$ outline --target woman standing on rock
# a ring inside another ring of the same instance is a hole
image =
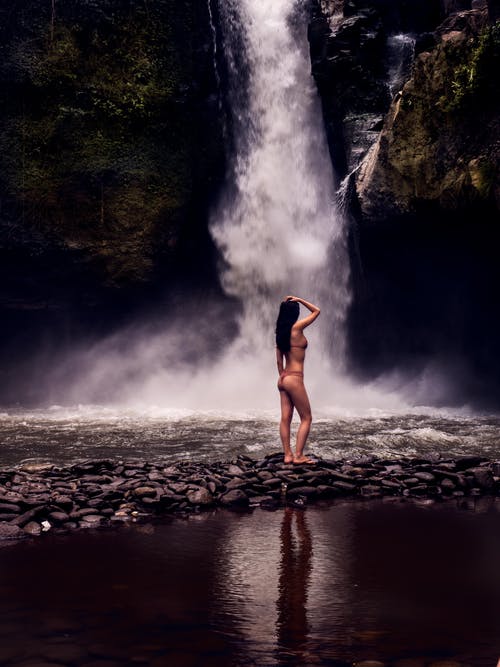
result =
[[[316,306],[298,297],[288,295],[281,304],[276,326],[276,354],[279,377],[278,388],[280,393],[281,409],[280,435],[283,446],[285,463],[304,464],[315,462],[303,455],[312,420],[311,410],[308,396],[304,385],[303,376],[305,353],[308,343],[304,335],[303,330],[315,321],[321,310]],[[298,411],[301,422],[297,433],[296,450],[294,455],[291,449],[290,440],[290,430],[294,407]],[[299,321],[300,303],[310,310],[311,314]]]

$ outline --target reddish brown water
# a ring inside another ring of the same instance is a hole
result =
[[[450,505],[429,507],[397,502],[345,503],[325,507],[239,515],[223,512],[157,525],[136,525],[115,531],[79,533],[67,536],[46,535],[40,540],[0,548],[0,665],[60,665],[106,667],[117,665],[151,665],[155,667],[216,667],[252,665],[345,665],[361,659],[379,659],[390,665],[403,658],[419,659],[420,666],[445,657],[480,667],[495,664],[500,654],[500,516],[497,502],[482,499],[467,510]]]

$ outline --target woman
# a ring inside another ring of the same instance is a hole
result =
[[[281,304],[276,326],[276,354],[279,377],[278,388],[280,392],[281,410],[280,435],[284,451],[284,463],[307,464],[315,462],[303,455],[312,420],[311,408],[303,380],[303,372],[305,353],[308,342],[304,335],[303,330],[315,321],[321,310],[316,306],[298,297],[288,295]],[[301,422],[297,433],[296,450],[294,455],[290,445],[290,430],[294,407],[298,411]],[[300,303],[310,310],[311,314],[299,321]]]

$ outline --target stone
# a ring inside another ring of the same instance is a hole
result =
[[[48,516],[50,520],[54,522],[55,523],[63,523],[69,520],[70,519],[69,515],[65,512],[59,511],[53,511],[55,512],[50,512]]]
[[[264,481],[263,481],[262,485],[267,488],[280,487],[282,482],[283,481],[279,478],[275,477],[271,477],[271,478]]]
[[[318,495],[318,492],[316,488],[311,486],[298,486],[300,487],[295,487],[287,491],[287,497],[294,498],[302,495],[308,498],[314,497]]]
[[[381,495],[381,491],[380,487],[373,485],[368,485],[365,485],[360,488],[361,494],[361,495],[366,496],[379,496]]]
[[[225,485],[227,490],[229,490],[239,488],[243,488],[247,485],[247,481],[239,478],[235,478],[231,480]]]
[[[55,495],[51,498],[54,504],[55,504],[64,511],[71,511],[74,505],[73,500],[69,496],[65,495]]]
[[[240,467],[236,465],[232,464],[228,466],[228,473],[233,476],[238,476],[243,474],[244,470]]]
[[[72,519],[78,519],[83,517],[87,515],[90,515],[95,514],[95,510],[91,508],[81,508],[83,509],[76,510],[70,513],[69,516]]]
[[[137,497],[143,497],[147,496],[152,497],[156,496],[157,492],[155,488],[148,486],[141,486],[134,489],[133,494]]]
[[[194,505],[200,505],[207,506],[213,504],[214,500],[213,496],[208,489],[202,488],[200,487],[199,489],[188,492],[186,496],[189,502]]]
[[[0,513],[11,513],[15,514],[21,512],[21,508],[18,504],[2,503],[0,501]]]
[[[494,478],[491,471],[485,468],[473,468],[468,471],[473,474],[474,479],[477,485],[483,490],[488,492],[493,490],[495,486]]]
[[[356,667],[386,667],[385,663],[382,662],[377,660],[364,660],[359,662],[355,662],[354,665]]]
[[[229,491],[223,495],[219,498],[219,502],[224,506],[238,506],[243,507],[249,505],[249,499],[245,493],[240,489],[234,489]]]
[[[36,522],[32,521],[30,521],[25,525],[23,529],[26,534],[37,536],[41,534],[42,532],[42,528],[40,524]]]
[[[432,473],[426,472],[416,472],[413,477],[421,481],[428,482],[434,482],[436,478],[435,477]]]
[[[351,494],[355,492],[357,488],[355,484],[345,482],[341,481],[336,481],[333,483],[333,487],[337,489],[343,493],[344,494]]]
[[[81,520],[80,524],[85,523],[96,525],[100,523],[100,522],[104,520],[104,517],[100,515],[96,514],[91,514],[83,517],[82,522]]]
[[[444,478],[440,483],[440,485],[444,492],[449,493],[455,490],[456,489],[456,485],[455,484],[452,480],[448,478]]]
[[[477,467],[481,463],[486,460],[482,457],[474,456],[462,456],[464,457],[459,457],[455,460],[456,470],[461,471],[468,470],[468,469]]]
[[[20,538],[23,534],[23,532],[19,526],[5,523],[6,522],[0,522],[0,540],[6,540]]]

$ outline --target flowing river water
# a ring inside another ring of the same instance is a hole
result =
[[[239,453],[258,458],[280,449],[277,412],[232,413],[226,414],[216,411],[152,410],[148,413],[94,406],[68,408],[54,406],[50,409],[10,410],[0,413],[0,456],[4,466],[13,466],[25,463],[44,463],[69,464],[87,458],[140,459],[169,462],[180,460],[220,461],[235,458]],[[466,413],[432,409],[395,414],[373,410],[372,414],[363,416],[318,414],[314,420],[307,451],[323,458],[355,458],[366,453],[384,457],[413,456],[417,455],[450,457],[471,454],[500,458],[500,417],[493,415],[476,416]]]

